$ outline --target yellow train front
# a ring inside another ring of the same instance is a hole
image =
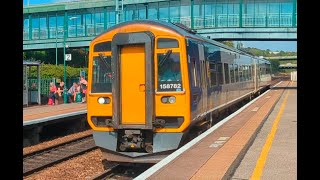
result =
[[[105,159],[109,161],[143,163],[156,163],[169,153],[178,148],[190,126],[202,120],[210,120],[216,107],[258,89],[262,83],[262,78],[253,78],[256,73],[254,62],[258,61],[251,57],[246,61],[240,59],[240,55],[228,49],[222,50],[228,53],[228,57],[221,53],[218,53],[228,58],[220,58],[240,64],[237,70],[233,69],[232,73],[238,75],[230,77],[227,84],[225,75],[220,74],[224,80],[220,82],[218,67],[225,68],[221,62],[214,62],[217,58],[214,48],[223,48],[222,46],[208,43],[205,39],[182,27],[170,23],[155,21],[143,20],[122,23],[112,27],[96,38],[90,44],[87,108],[88,122],[93,130],[93,134],[96,145],[100,148]],[[217,72],[210,72],[211,63],[216,65]],[[242,90],[234,89],[241,84]],[[223,88],[222,83],[231,85]],[[232,72],[228,68],[228,73]],[[240,78],[245,78],[241,82]]]

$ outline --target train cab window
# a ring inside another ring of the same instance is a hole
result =
[[[111,51],[111,43],[112,42],[109,41],[105,42],[99,43],[94,46],[94,52],[102,52]]]
[[[111,57],[109,56],[95,56],[94,58],[93,56],[92,83],[92,93],[98,93],[111,92],[112,90],[112,84],[111,77],[112,79],[111,66]]]
[[[229,73],[229,65],[227,63],[223,63],[224,65],[224,70],[225,80],[225,84],[229,84],[230,81],[229,76],[230,78]]]
[[[183,87],[182,88],[181,70],[180,65],[181,67],[180,58],[180,53],[174,53],[170,50],[165,53],[166,54],[159,53],[157,57],[158,57],[158,86],[157,90],[160,91],[182,91]]]
[[[179,47],[178,42],[176,39],[164,38],[160,38],[159,37],[157,46],[160,50],[160,48],[177,48]]]

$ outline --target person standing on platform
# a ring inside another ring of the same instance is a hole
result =
[[[80,85],[81,91],[79,92],[82,92],[82,103],[86,102],[86,98],[87,86],[87,82],[84,77],[85,76],[80,76]]]

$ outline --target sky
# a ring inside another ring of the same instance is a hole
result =
[[[245,47],[253,47],[264,50],[269,49],[272,51],[292,51],[296,52],[297,50],[297,42],[295,41],[241,41]],[[23,5],[27,5],[28,1],[30,5],[41,4],[45,4],[59,2],[71,1],[73,0],[23,0]],[[235,45],[237,44],[235,43],[234,43]]]
[[[269,49],[272,51],[284,51],[297,52],[297,41],[241,41],[242,44],[246,47],[253,47],[264,50]],[[234,44],[236,45],[236,41]]]

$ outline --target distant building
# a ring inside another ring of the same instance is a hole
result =
[[[279,54],[281,52],[277,51],[273,51],[270,53],[275,54]]]

